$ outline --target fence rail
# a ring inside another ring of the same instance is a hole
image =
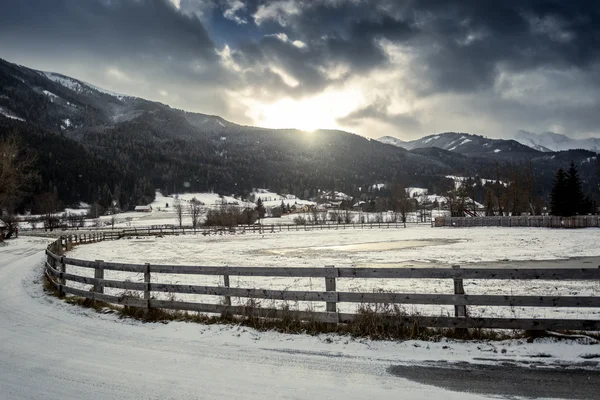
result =
[[[322,223],[316,223],[309,222],[302,224],[289,223],[271,224],[261,224],[226,226],[198,226],[195,228],[190,225],[185,225],[181,227],[171,224],[153,225],[142,227],[114,228],[109,226],[91,227],[72,227],[64,226],[52,228],[55,231],[61,232],[70,231],[95,233],[125,232],[129,234],[145,235],[149,231],[153,233],[157,232],[170,233],[174,232],[187,233],[197,233],[217,231],[248,232],[272,232],[295,231],[353,229],[376,229],[403,228],[407,225],[428,225],[432,222],[429,220],[423,222],[407,220],[405,224],[401,222],[379,222],[349,223],[330,221]],[[48,231],[50,228],[21,228],[21,232],[31,232]]]
[[[600,331],[600,320],[586,319],[487,318],[468,317],[467,306],[582,308],[600,308],[600,296],[568,296],[470,295],[464,293],[463,280],[553,280],[600,281],[600,268],[543,268],[527,269],[461,268],[457,266],[450,268],[337,268],[330,266],[323,268],[271,267],[234,267],[131,264],[73,259],[63,255],[72,245],[117,238],[113,235],[99,234],[73,241],[73,237],[63,237],[49,245],[46,251],[45,273],[58,292],[119,305],[148,309],[155,308],[271,318],[290,317],[329,323],[348,323],[358,318],[359,314],[338,312],[338,303],[372,304],[376,303],[395,304],[444,305],[454,306],[455,317],[394,317],[393,322],[401,325],[418,323],[421,327],[510,329],[533,330],[569,330]],[[337,280],[354,278],[393,279],[453,279],[455,293],[441,294],[344,292],[336,290]],[[276,290],[256,288],[238,288],[229,286],[229,276],[265,277],[323,278],[325,291],[314,291]],[[295,301],[326,302],[325,311],[287,311],[271,308],[250,308],[231,304],[231,297],[238,298]],[[158,274],[207,275],[223,277],[224,286],[210,286],[157,283],[151,279]],[[189,294],[219,296],[223,297],[223,304],[214,304],[154,299],[152,293]],[[139,273],[144,273],[144,282],[119,281],[103,279],[106,270]],[[115,296],[103,293],[105,288],[141,291],[142,297]],[[94,269],[94,278],[67,272],[67,265]],[[81,290],[68,285],[67,281],[93,285],[91,291]]]
[[[436,217],[432,225],[435,227],[535,227],[558,228],[577,228],[600,227],[600,216],[578,216],[568,217],[546,216],[499,216],[477,217]]]

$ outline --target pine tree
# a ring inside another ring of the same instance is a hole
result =
[[[569,170],[567,176],[567,215],[573,215],[585,213],[583,209],[585,197],[583,193],[581,183],[578,172],[573,162],[571,162]]]
[[[257,201],[257,205],[255,209],[257,211],[259,218],[263,219],[266,213],[266,210],[264,206],[261,198],[259,197]]]
[[[557,172],[555,178],[551,192],[551,215],[560,216],[568,216],[568,188],[567,175],[561,167]]]

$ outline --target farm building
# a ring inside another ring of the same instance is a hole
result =
[[[7,224],[0,220],[0,239],[5,237],[6,232],[7,228],[8,228]]]
[[[152,206],[150,205],[139,205],[135,207],[134,211],[139,212],[152,212]]]

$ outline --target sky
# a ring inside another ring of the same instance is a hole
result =
[[[465,132],[500,138],[513,137],[518,131],[563,133],[575,138],[600,137],[600,4],[595,0],[273,0],[0,0],[0,57],[29,67],[62,73],[110,90],[166,103],[172,107],[220,116],[237,123],[272,128],[341,129],[369,137],[393,136],[406,140],[444,131]]]

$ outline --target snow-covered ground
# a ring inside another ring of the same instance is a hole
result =
[[[532,343],[521,340],[494,342],[466,342],[447,340],[436,342],[409,341],[403,342],[381,342],[333,335],[309,336],[262,332],[236,325],[206,325],[177,322],[165,324],[122,320],[111,314],[102,314],[65,303],[44,293],[40,281],[46,239],[21,237],[0,248],[0,322],[0,399],[164,399],[168,398],[239,399],[399,399],[413,400],[430,399],[464,400],[495,399],[499,396],[456,392],[418,383],[391,375],[387,369],[393,365],[426,365],[429,360],[447,361],[447,368],[467,362],[475,372],[479,365],[498,364],[509,361],[522,365],[583,367],[597,371],[599,366],[584,359],[598,353],[598,345],[586,339],[561,341],[541,338]],[[515,385],[521,372],[516,368]],[[463,390],[468,391],[470,386],[466,381]]]
[[[326,265],[368,267],[412,267],[431,266],[448,268],[455,263],[467,268],[500,263],[506,266],[519,261],[538,261],[536,268],[545,266],[540,261],[565,260],[564,266],[568,267],[568,258],[600,256],[600,229],[585,229],[569,231],[534,228],[472,228],[468,229],[434,228],[421,225],[402,229],[380,229],[283,232],[237,235],[186,235],[157,238],[129,239],[77,247],[68,254],[74,258],[135,263],[224,266],[322,267]],[[465,285],[466,294],[527,295],[559,295],[600,296],[600,283],[593,281],[496,281],[466,280]],[[454,293],[452,280],[364,279],[338,279],[338,291],[386,291],[398,293]],[[469,307],[472,316],[598,318],[600,309],[505,307]],[[324,280],[314,278],[279,278],[231,277],[231,283],[234,287],[320,291],[324,290]],[[153,278],[160,282],[205,285],[221,285],[220,277],[208,276],[156,274]],[[438,316],[452,314],[452,306],[406,306],[406,312]],[[143,281],[140,274],[107,271],[106,279]],[[180,300],[206,302],[221,302],[219,297],[188,295],[176,295]],[[317,310],[324,309],[321,302],[292,304],[301,309],[309,307]],[[77,273],[91,277],[92,270],[68,266]],[[341,311],[355,311],[357,305],[341,303]]]

